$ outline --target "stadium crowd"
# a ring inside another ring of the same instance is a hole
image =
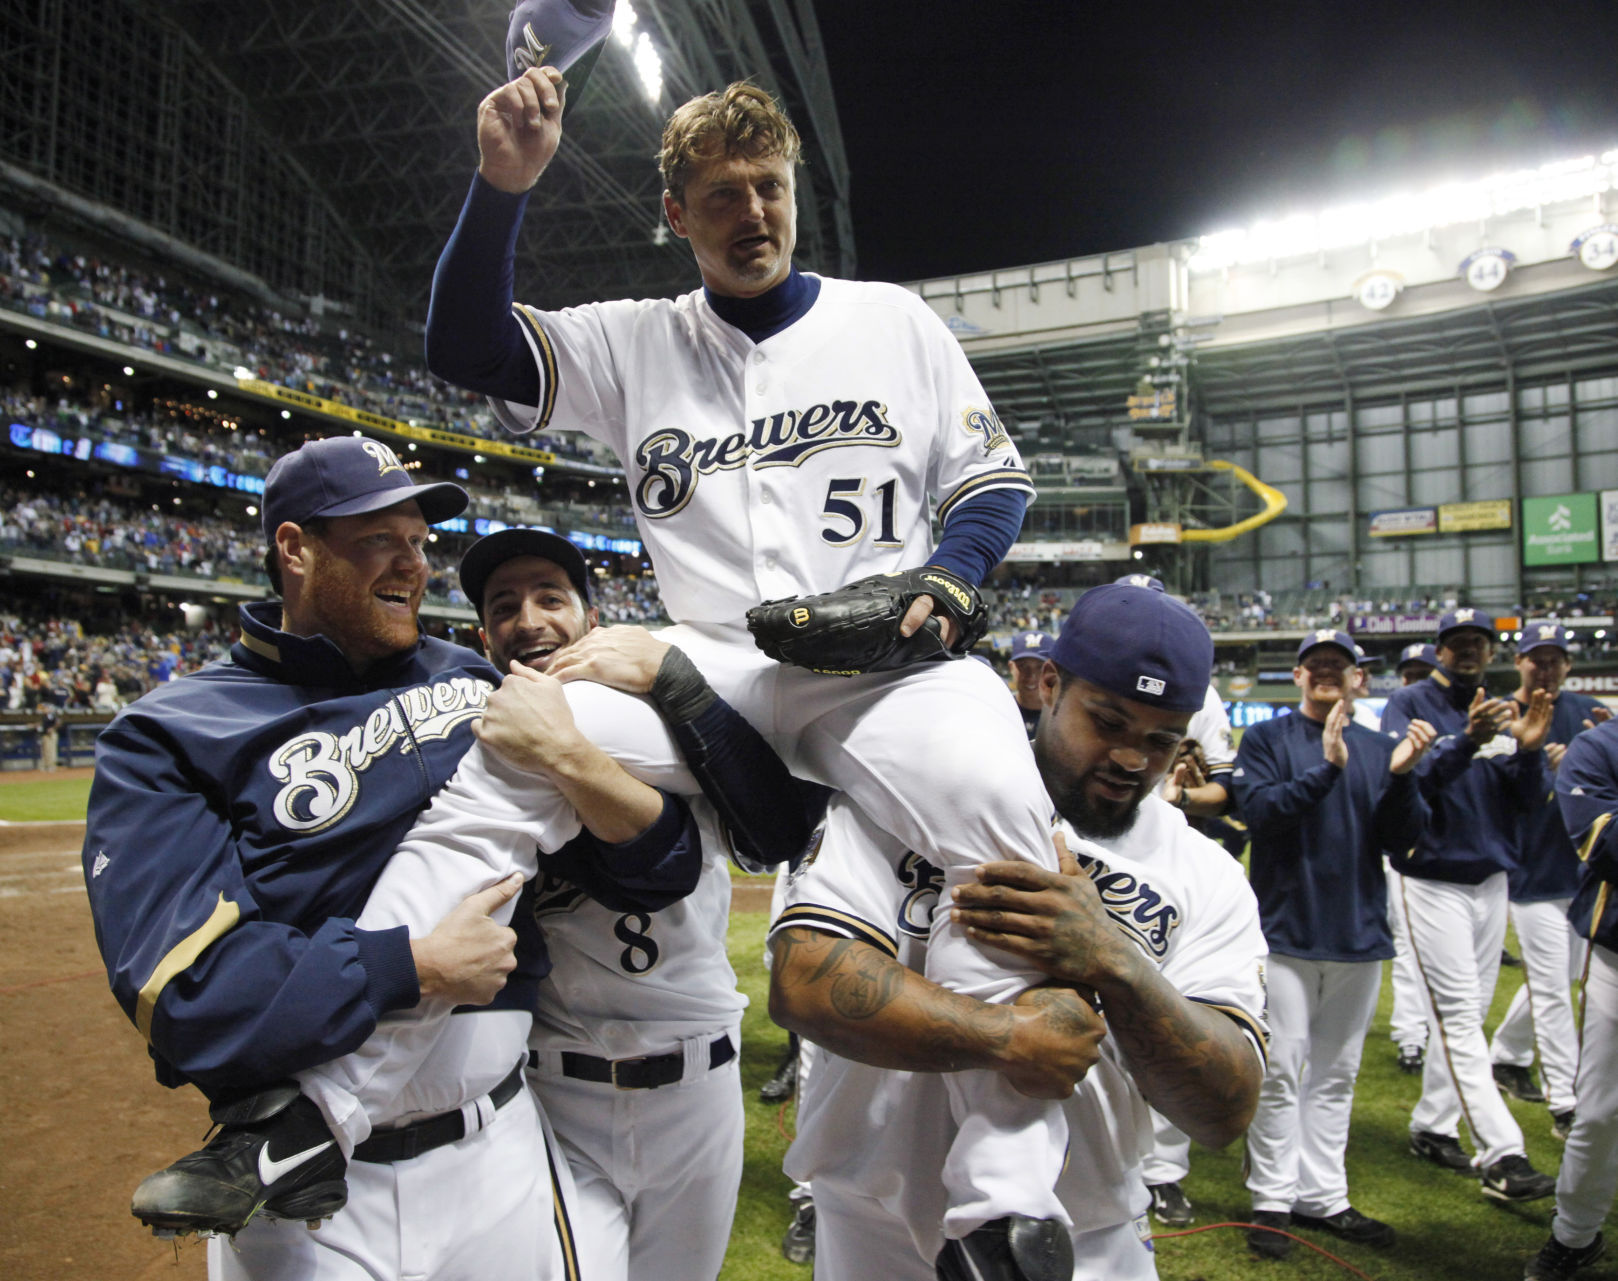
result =
[[[479,396],[452,387],[428,373],[418,355],[394,351],[365,334],[312,316],[292,317],[266,305],[63,247],[38,233],[0,241],[0,304],[141,349],[202,361],[226,373],[245,367],[258,379],[394,419],[482,438],[505,438]],[[524,442],[577,461],[611,464],[611,458],[586,439],[543,433]]]

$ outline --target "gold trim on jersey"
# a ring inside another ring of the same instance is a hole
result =
[[[240,643],[249,650],[275,663],[280,664],[282,660],[278,646],[265,641],[244,629],[240,633]]]
[[[535,314],[525,304],[514,304],[514,309],[534,333],[539,350],[540,402],[538,406],[539,414],[534,429],[539,430],[547,426],[555,407],[557,380],[557,365],[553,346],[546,332]]]
[[[828,907],[804,904],[789,907],[777,918],[770,931],[772,935],[783,927],[796,926],[828,932],[868,944],[890,958],[897,959],[898,948],[894,938],[852,914]]]
[[[213,911],[204,924],[173,947],[161,960],[137,995],[136,1025],[143,1037],[150,1041],[156,1003],[162,991],[174,977],[192,964],[210,944],[234,927],[240,919],[240,907],[235,903],[227,901],[222,891]]]
[[[1192,1002],[1224,1015],[1236,1023],[1243,1033],[1248,1036],[1258,1051],[1262,1061],[1267,1069],[1268,1063],[1268,1032],[1263,1022],[1240,1008],[1193,997],[1188,997]]]
[[[1596,844],[1605,828],[1613,818],[1613,814],[1609,812],[1601,815],[1594,821],[1585,839],[1578,847],[1578,856],[1582,862],[1588,862]]]
[[[938,504],[937,513],[940,524],[946,523],[956,506],[967,497],[990,489],[1001,488],[1013,488],[1034,496],[1036,492],[1024,469],[1007,467],[970,477]]]

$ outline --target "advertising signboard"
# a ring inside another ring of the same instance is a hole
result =
[[[1597,496],[1593,491],[1523,499],[1523,561],[1526,566],[1570,565],[1594,562],[1601,558],[1598,530]]]

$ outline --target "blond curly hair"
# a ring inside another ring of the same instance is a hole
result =
[[[683,201],[685,184],[695,166],[720,156],[744,156],[752,160],[779,156],[795,167],[800,162],[801,142],[798,132],[772,96],[759,86],[743,81],[730,84],[725,90],[695,97],[676,109],[664,128],[658,160],[666,191],[677,201]]]

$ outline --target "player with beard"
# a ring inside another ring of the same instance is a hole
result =
[[[1294,1248],[1290,1237],[1274,1231],[1296,1224],[1323,1230],[1357,1243],[1387,1248],[1395,1241],[1392,1227],[1357,1211],[1349,1202],[1345,1157],[1355,1078],[1380,987],[1381,961],[1393,956],[1382,851],[1408,849],[1421,837],[1428,815],[1412,771],[1435,737],[1432,726],[1415,719],[1399,743],[1352,720],[1352,704],[1363,673],[1358,647],[1346,632],[1321,628],[1305,635],[1292,676],[1301,693],[1299,713],[1249,727],[1240,747],[1232,784],[1252,836],[1250,873],[1272,959],[1269,968],[1270,1063],[1247,1144],[1254,1224],[1247,1244],[1260,1257],[1283,1258]]]
[[[791,881],[788,906],[773,927],[772,1017],[825,1048],[801,1090],[797,1137],[786,1162],[789,1175],[812,1182],[817,1209],[815,1274],[826,1281],[880,1275],[895,1280],[932,1278],[942,1186],[938,1174],[949,1150],[940,1074],[981,1065],[1000,1071],[1027,1093],[1057,1093],[1078,1082],[1065,1108],[1073,1145],[1057,1193],[1071,1217],[1075,1280],[1139,1281],[1156,1276],[1140,1161],[1153,1139],[1148,1100],[1201,1142],[1222,1146],[1247,1128],[1263,1074],[1262,939],[1255,902],[1239,867],[1153,792],[1207,688],[1213,649],[1207,630],[1187,607],[1163,594],[1123,583],[1094,588],[1074,607],[1041,673],[1042,718],[1033,746],[1069,847],[1061,875],[1020,863],[992,862],[954,892],[955,916],[976,941],[1015,953],[1056,980],[1009,1009],[966,1000],[921,976],[932,902],[944,876],[833,800],[820,851]],[[847,1143],[856,1124],[867,1140]]]

